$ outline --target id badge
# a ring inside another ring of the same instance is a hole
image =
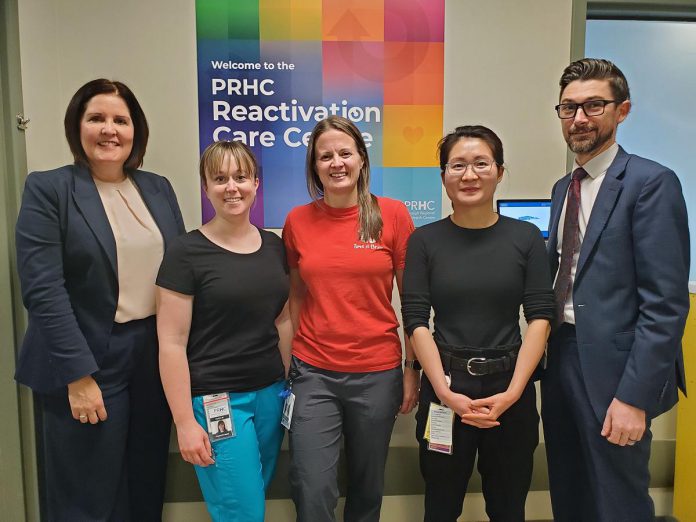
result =
[[[282,414],[281,421],[281,425],[288,430],[290,430],[295,399],[294,393],[288,392],[286,396],[284,401]]]
[[[203,403],[208,430],[209,437],[211,442],[215,442],[236,436],[235,428],[231,412],[228,393],[221,393],[217,394],[205,395],[203,398]]]
[[[451,455],[453,451],[453,424],[455,416],[453,410],[445,406],[439,405],[435,403],[430,403],[429,412],[426,424],[424,437],[428,442],[428,450]]]

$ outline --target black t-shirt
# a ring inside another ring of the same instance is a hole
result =
[[[279,336],[274,321],[287,301],[289,289],[288,272],[282,240],[273,233],[260,229],[262,244],[257,252],[246,254],[233,253],[213,243],[197,230],[176,238],[166,251],[156,282],[158,286],[184,294],[194,296],[191,327],[188,341],[187,352],[193,396],[215,393],[249,391],[265,387],[283,378],[284,370],[278,347]]]
[[[527,322],[540,318],[552,320],[554,312],[554,301],[549,267],[544,242],[539,229],[529,223],[500,216],[498,221],[490,227],[482,229],[465,229],[454,224],[449,217],[417,229],[409,240],[403,284],[402,308],[405,330],[409,337],[418,326],[429,327],[431,306],[434,311],[434,338],[437,343],[456,347],[499,348],[520,344],[519,311],[522,304]]]

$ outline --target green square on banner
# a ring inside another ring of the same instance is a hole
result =
[[[197,39],[232,39],[259,40],[259,6],[257,1],[238,0],[234,1],[224,0],[196,0]]]

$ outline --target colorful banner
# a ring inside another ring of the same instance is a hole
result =
[[[200,149],[217,140],[240,140],[251,146],[261,165],[261,183],[251,220],[265,228],[281,228],[291,207],[309,202],[304,174],[307,138],[315,124],[333,113],[351,119],[365,136],[371,162],[371,192],[404,201],[418,226],[441,218],[441,188],[436,148],[443,131],[444,0],[196,0]],[[214,211],[202,192],[203,222],[210,220]]]

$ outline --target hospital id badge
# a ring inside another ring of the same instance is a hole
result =
[[[430,403],[429,412],[424,436],[428,441],[428,450],[451,455],[453,451],[453,424],[455,416],[453,410],[445,406],[434,403]]]
[[[286,396],[284,401],[282,414],[281,421],[281,425],[288,430],[290,430],[295,399],[294,393],[288,392]]]
[[[228,393],[220,393],[218,394],[204,395],[203,402],[209,437],[211,442],[215,442],[236,436],[235,429],[230,407]]]

